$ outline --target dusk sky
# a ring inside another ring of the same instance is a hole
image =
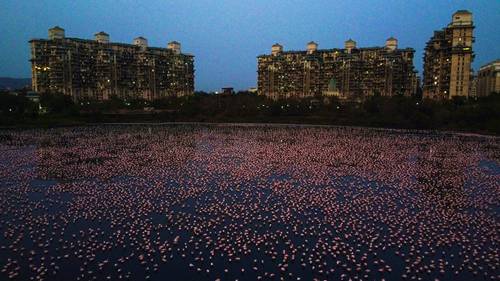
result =
[[[270,53],[271,45],[279,41],[286,50],[305,49],[306,43],[313,40],[319,43],[319,48],[343,48],[344,41],[351,38],[358,42],[358,47],[381,46],[387,38],[394,35],[399,41],[399,47],[413,47],[416,51],[414,63],[421,76],[423,48],[435,30],[443,28],[450,22],[452,13],[460,9],[467,9],[473,13],[476,40],[474,47],[476,56],[473,66],[475,70],[485,63],[500,58],[500,0],[462,1],[408,1],[404,0],[384,1],[352,0],[348,1],[318,0],[310,1],[282,0],[278,1],[270,0],[249,1],[239,0],[122,1],[118,0],[78,1],[0,0],[0,76],[22,78],[31,77],[29,58],[30,54],[28,41],[33,38],[47,38],[47,29],[58,24],[66,30],[66,36],[92,39],[95,32],[104,31],[110,34],[111,41],[130,43],[135,36],[147,37],[150,46],[166,47],[167,42],[174,40],[181,42],[183,52],[195,54],[195,90],[213,91],[229,85],[238,90],[256,86],[256,55]]]

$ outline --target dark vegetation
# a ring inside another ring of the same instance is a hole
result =
[[[121,100],[115,97],[105,102],[87,100],[74,103],[69,97],[59,94],[43,94],[40,98],[40,107],[20,94],[16,96],[0,92],[0,127],[39,127],[58,126],[105,122],[174,122],[182,121],[205,122],[245,122],[322,124],[415,129],[431,129],[500,134],[500,94],[496,93],[484,98],[467,100],[461,99],[440,102],[399,96],[389,98],[377,96],[371,97],[361,104],[341,102],[333,98],[309,99],[274,101],[245,92],[240,92],[234,95],[226,96],[198,92],[194,95],[187,97],[167,98],[151,102],[143,100]]]

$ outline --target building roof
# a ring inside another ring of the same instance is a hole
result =
[[[130,47],[133,48],[138,48],[138,46],[133,44],[115,42],[111,42],[106,44],[101,44],[101,45],[113,47],[112,46]],[[74,41],[78,42],[95,44],[99,44],[94,40],[78,38],[65,37],[64,40]],[[53,40],[45,39],[31,39],[28,43],[35,42],[50,42]],[[158,47],[148,47],[147,50],[170,51],[166,48]],[[179,55],[183,55],[182,56],[194,57],[194,55],[189,53],[183,53]],[[136,39],[141,38],[143,37],[137,37],[139,38],[134,38]]]
[[[102,35],[109,36],[109,34],[105,33],[107,32],[101,31],[95,34],[96,35]]]
[[[309,45],[314,44],[314,45],[318,45],[316,42],[312,41],[311,41],[307,44]]]
[[[179,45],[181,44],[177,41],[172,41],[167,44],[175,44]]]
[[[332,53],[336,52],[343,53],[347,49],[334,48],[332,49],[319,49],[314,52],[318,55],[325,53]],[[372,47],[367,47],[357,48],[357,50],[362,51],[375,51],[379,50],[383,51],[386,50],[386,46],[376,46]],[[288,50],[290,51],[286,51],[282,52],[283,55],[292,54],[298,54],[307,55],[307,51],[303,50]],[[412,48],[399,48],[392,52],[393,54],[398,52],[399,51],[414,52],[416,51]],[[272,55],[268,54],[263,54],[258,56],[257,57],[257,58],[262,57],[269,57]]]
[[[134,40],[137,39],[147,40],[147,39],[141,36],[134,38]]]
[[[50,28],[50,30],[59,30],[64,31],[64,29],[58,26],[53,26],[55,27]]]
[[[480,67],[480,70],[482,70],[490,68],[495,66],[500,65],[500,59],[496,59],[496,60],[490,62]]]
[[[39,97],[39,94],[33,91],[29,91],[26,93],[26,97],[30,98],[31,97]]]
[[[453,14],[472,14],[470,11],[466,10],[458,10]]]

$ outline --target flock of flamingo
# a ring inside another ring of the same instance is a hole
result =
[[[436,133],[375,130],[363,128],[269,127],[209,126],[183,125],[179,126],[103,126],[38,130],[0,131],[0,280],[33,280],[500,280],[500,138]]]

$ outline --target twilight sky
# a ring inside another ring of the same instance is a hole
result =
[[[47,38],[47,29],[57,24],[66,30],[66,36],[92,39],[94,33],[102,30],[110,34],[111,41],[130,43],[134,37],[143,36],[147,38],[150,46],[165,47],[168,41],[176,40],[182,43],[182,51],[195,54],[195,86],[197,90],[211,91],[226,86],[232,86],[239,90],[256,86],[256,55],[270,53],[271,44],[278,42],[287,50],[305,49],[306,43],[313,40],[319,43],[319,48],[332,48],[343,47],[344,41],[351,38],[357,41],[359,47],[379,46],[385,43],[386,38],[393,36],[399,39],[399,47],[411,47],[416,49],[414,63],[421,76],[423,51],[426,42],[436,30],[443,28],[450,22],[452,13],[460,9],[467,9],[473,13],[476,42],[474,46],[476,56],[473,66],[476,71],[482,65],[500,57],[500,0],[455,1],[433,0],[351,0],[347,1],[325,0],[145,0],[138,1],[120,0],[0,0],[0,76],[15,77],[30,77],[29,49],[28,40],[35,38]]]

